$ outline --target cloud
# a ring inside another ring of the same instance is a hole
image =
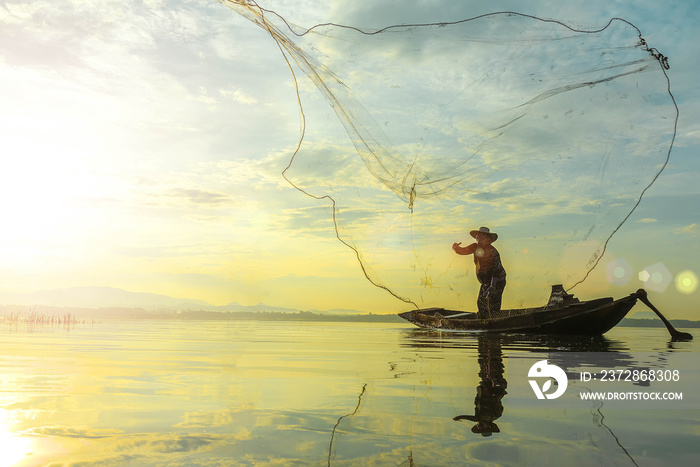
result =
[[[652,218],[643,218],[636,222],[643,223],[654,223],[658,222],[658,219]]]
[[[679,234],[700,235],[700,226],[696,223],[694,223],[687,226],[680,228],[676,229],[675,232]]]
[[[179,199],[184,199],[187,203],[205,207],[219,207],[223,205],[231,204],[232,200],[230,196],[226,194],[197,189],[185,189],[181,188],[172,190],[168,193],[171,197]]]
[[[165,437],[159,439],[155,439],[148,442],[148,447],[156,452],[163,453],[188,452],[196,452],[205,449],[211,444],[220,440],[221,436],[189,435],[182,435],[169,438]]]
[[[320,205],[319,206],[292,208],[287,209],[276,217],[276,226],[275,230],[288,232],[296,236],[301,235],[315,234],[322,236],[326,236],[333,231],[332,217],[332,213],[329,205],[324,206]]]
[[[258,103],[257,99],[246,94],[240,89],[236,87],[232,86],[231,87],[219,90],[219,94],[227,99],[231,99],[236,102],[248,105],[252,105]]]
[[[120,435],[124,433],[122,430],[112,429],[86,429],[63,426],[48,426],[42,427],[34,428],[26,432],[36,436],[65,437],[72,438],[105,438]]]
[[[0,7],[0,23],[11,24],[17,24],[31,19],[36,12],[41,7],[37,4],[33,4],[11,3]]]

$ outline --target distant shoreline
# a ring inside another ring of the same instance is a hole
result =
[[[192,320],[208,320],[231,321],[247,320],[268,321],[307,321],[330,322],[390,322],[405,323],[406,321],[401,318],[396,314],[349,314],[335,315],[301,311],[297,313],[287,313],[262,311],[256,312],[237,312],[229,313],[198,311],[189,311],[185,312],[181,312],[162,318],[169,319]]]
[[[629,327],[658,327],[663,328],[664,326],[663,322],[659,319],[643,319],[625,318],[616,326]],[[696,321],[683,319],[670,319],[669,321],[674,327],[685,328],[700,328],[700,321]]]
[[[175,311],[169,310],[153,310],[121,308],[78,309],[74,308],[38,307],[40,309],[22,310],[9,312],[4,305],[0,310],[0,322],[11,323],[38,323],[67,321],[77,323],[123,320],[159,320],[224,321],[285,321],[308,322],[360,322],[407,323],[396,314],[350,314],[329,314],[307,311],[289,312],[267,311],[251,311],[227,312],[196,310]],[[660,319],[643,319],[625,318],[616,326],[621,327],[642,327],[661,328],[665,326]],[[675,326],[681,328],[700,328],[700,321],[681,319],[669,320]]]

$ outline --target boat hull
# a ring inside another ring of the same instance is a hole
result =
[[[400,313],[400,317],[422,328],[482,332],[582,335],[602,335],[619,323],[634,306],[638,298],[636,294],[631,295],[618,300],[606,298],[569,304],[556,308],[545,307],[521,310],[505,310],[502,317],[487,319],[477,319],[476,313],[452,318],[449,316],[465,314],[458,311],[439,308],[421,309]]]

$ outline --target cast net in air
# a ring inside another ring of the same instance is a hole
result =
[[[298,94],[302,120],[300,141],[283,176],[295,187],[312,197],[331,199],[338,238],[355,251],[365,277],[398,298],[420,307],[433,306],[471,308],[477,289],[471,260],[456,256],[450,246],[455,242],[471,243],[469,231],[486,225],[499,234],[498,248],[509,276],[503,306],[527,306],[545,301],[551,284],[563,283],[567,290],[583,282],[599,263],[610,239],[622,226],[666,165],[675,135],[677,109],[669,90],[666,58],[645,43],[637,27],[618,17],[599,29],[579,29],[560,22],[509,12],[498,12],[460,21],[412,25],[391,25],[377,31],[328,23],[302,29],[253,1],[238,0],[224,3],[268,32],[288,62]]]

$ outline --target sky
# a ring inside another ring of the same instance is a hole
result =
[[[299,108],[290,70],[274,40],[264,30],[217,1],[62,1],[0,2],[0,123],[3,169],[0,173],[0,292],[6,297],[16,293],[68,287],[101,286],[203,300],[219,306],[232,302],[315,309],[349,308],[372,313],[395,313],[409,305],[368,282],[353,250],[337,240],[328,200],[314,200],[294,188],[282,175],[299,141]],[[498,11],[512,11],[589,27],[601,27],[617,16],[637,25],[649,45],[669,57],[671,88],[681,114],[669,164],[622,228],[613,237],[599,266],[576,292],[581,298],[627,295],[644,285],[652,300],[668,317],[698,319],[700,262],[700,177],[697,76],[698,11],[691,2],[615,1],[566,2],[392,1],[260,1],[293,24],[307,27],[328,22],[374,28],[403,23],[450,22]],[[445,241],[447,256],[452,241],[468,242],[467,229],[487,225],[502,233],[498,243],[510,271],[556,271],[561,258],[523,254],[514,226],[522,230],[522,217],[533,216],[535,206],[513,194],[521,218],[468,215],[454,207],[454,227],[435,234]],[[385,238],[367,256],[383,283],[400,285],[406,266],[429,271],[428,263],[416,265],[399,235]],[[310,127],[308,153],[320,148],[347,159],[345,180],[354,180],[373,196],[391,203],[399,198],[368,176],[356,157],[344,150],[351,142],[323,141]],[[465,301],[471,301],[477,288],[470,260],[444,256],[453,271],[464,271]],[[406,214],[372,226],[374,230],[406,233]],[[292,173],[297,180],[320,172],[320,155]],[[515,282],[504,298],[506,303],[521,304],[528,292]],[[355,231],[363,222],[344,219],[342,233],[359,238]],[[301,83],[302,97],[313,96],[313,86]],[[365,234],[357,245],[372,244],[374,232]],[[429,217],[417,207],[416,226]],[[430,300],[434,304],[443,299],[434,287]],[[364,210],[370,214],[377,205],[368,202]],[[353,190],[350,182],[336,191]]]

